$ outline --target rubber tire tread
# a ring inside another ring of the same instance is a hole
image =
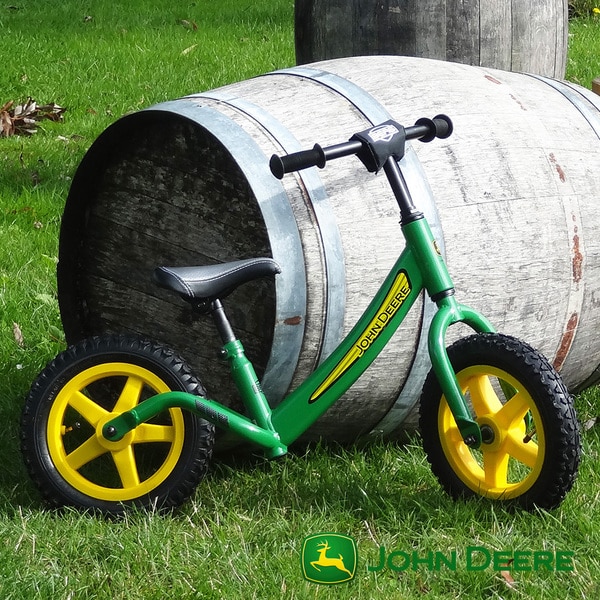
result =
[[[179,460],[165,481],[150,493],[127,502],[115,502],[96,499],[79,492],[63,479],[50,458],[46,437],[46,429],[49,412],[57,395],[64,385],[81,371],[98,364],[119,361],[144,367],[158,376],[174,391],[182,391],[205,397],[205,390],[184,360],[169,348],[134,335],[104,335],[87,338],[57,355],[41,372],[32,385],[23,407],[21,418],[21,450],[26,467],[36,487],[47,504],[54,508],[69,506],[116,516],[133,507],[164,512],[175,509],[186,501],[207,472],[212,454],[214,442],[214,425],[187,411],[182,411],[185,428],[184,446]]]
[[[472,365],[487,365],[502,369],[524,385],[534,401],[541,417],[546,437],[546,453],[544,463],[537,481],[527,491],[507,502],[515,503],[528,510],[539,508],[548,510],[558,507],[573,486],[576,479],[581,453],[579,426],[572,398],[560,376],[544,356],[523,341],[513,337],[496,333],[483,333],[462,338],[448,348],[448,355],[456,373]],[[424,450],[433,472],[444,489],[454,498],[477,496],[476,492],[467,487],[450,466],[442,448],[437,420],[442,390],[432,369],[427,377],[420,402],[420,427]]]

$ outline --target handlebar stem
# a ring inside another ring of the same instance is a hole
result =
[[[405,179],[397,162],[393,157],[389,157],[384,165],[384,170],[400,209],[401,215],[401,224],[404,225],[423,218],[423,213],[417,209],[413,201]]]

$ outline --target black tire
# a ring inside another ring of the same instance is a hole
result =
[[[516,503],[528,510],[534,508],[551,509],[558,506],[572,487],[576,478],[580,457],[580,438],[578,422],[572,400],[562,380],[551,365],[539,352],[517,339],[499,334],[478,334],[461,339],[447,350],[463,392],[480,427],[485,441],[478,450],[469,449],[462,440],[436,377],[430,372],[423,389],[420,408],[420,427],[425,451],[432,470],[445,490],[454,498],[477,495]],[[480,384],[494,384],[484,389]]]
[[[31,388],[22,412],[21,425],[21,444],[25,465],[42,496],[52,507],[71,506],[117,515],[132,507],[163,511],[170,510],[182,504],[191,494],[208,469],[214,441],[214,426],[186,410],[170,409],[113,444],[103,439],[100,432],[102,422],[160,391],[182,391],[204,396],[204,389],[183,360],[163,346],[129,335],[108,335],[87,339],[59,354],[39,375]]]

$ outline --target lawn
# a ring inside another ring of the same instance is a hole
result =
[[[64,345],[56,297],[55,274],[60,217],[74,171],[95,138],[121,115],[160,102],[294,64],[292,0],[231,0],[172,3],[162,0],[119,2],[66,0],[52,5],[40,0],[0,5],[0,105],[9,100],[23,102],[30,96],[41,103],[55,103],[66,108],[63,123],[40,122],[37,134],[0,139],[0,414],[5,424],[0,446],[4,458],[0,467],[0,597],[5,598],[126,598],[130,600],[160,598],[405,598],[597,598],[600,592],[597,575],[600,569],[600,477],[598,473],[600,396],[592,389],[575,399],[583,431],[583,459],[577,486],[557,511],[528,514],[483,501],[454,502],[440,491],[416,438],[404,445],[376,442],[365,447],[311,446],[282,461],[262,464],[235,457],[220,461],[183,509],[174,515],[132,514],[117,522],[71,511],[56,513],[45,510],[20,461],[18,422],[21,402],[36,374]],[[360,569],[352,583],[329,587],[304,581],[299,564],[303,538],[323,531],[344,533],[356,539]],[[591,18],[572,21],[567,78],[588,87],[600,73],[600,22]],[[441,557],[457,557],[454,564],[441,561]],[[387,566],[376,570],[382,554]]]

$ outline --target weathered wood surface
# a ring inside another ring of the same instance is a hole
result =
[[[418,58],[373,56],[329,61],[295,71],[267,75],[126,117],[96,142],[81,165],[68,198],[61,235],[58,296],[68,341],[88,334],[124,328],[154,337],[175,347],[185,356],[218,399],[235,404],[223,365],[213,356],[217,343],[208,320],[193,320],[183,303],[150,285],[150,273],[155,264],[199,264],[272,254],[286,272],[292,262],[290,252],[273,243],[278,233],[267,228],[258,204],[273,199],[260,197],[225,145],[186,116],[207,108],[224,116],[242,144],[247,137],[257,145],[251,168],[264,172],[271,153],[313,146],[337,142],[370,125],[363,113],[365,98],[376,107],[384,107],[396,120],[410,124],[418,117],[444,112],[452,116],[456,131],[449,140],[411,146],[425,172],[406,166],[411,190],[422,177],[436,196],[448,264],[456,284],[458,298],[485,313],[499,330],[526,339],[553,360],[573,390],[599,379],[600,341],[597,331],[600,320],[600,217],[596,201],[600,164],[598,99],[574,86],[563,87],[529,76]],[[306,275],[307,305],[302,342],[290,389],[311,372],[323,356],[327,335],[339,340],[354,324],[401,249],[397,208],[382,174],[368,175],[354,159],[343,159],[325,169],[284,177],[281,193],[291,207],[301,244],[299,264]],[[411,373],[423,323],[420,303],[382,356],[340,402],[311,430],[311,435],[346,441],[374,429],[388,433],[413,426],[417,394],[396,402]],[[276,303],[282,304],[271,281],[243,286],[226,303],[235,326],[261,374],[268,373]],[[357,87],[338,92],[320,77],[328,73]],[[344,294],[334,296],[330,287],[342,277]],[[327,327],[341,313],[341,330],[327,333]],[[321,187],[319,194],[309,194],[315,176]],[[362,89],[364,98],[353,97],[353,89]]]
[[[226,160],[221,149],[203,132],[184,122],[165,117],[146,120],[142,128],[118,140],[103,164],[100,182],[93,181],[85,202],[68,205],[64,216],[58,276],[63,324],[68,340],[73,341],[90,334],[125,330],[138,332],[167,343],[183,355],[202,376],[210,392],[235,399],[234,387],[230,384],[227,366],[216,357],[220,342],[208,319],[193,316],[189,306],[171,294],[157,289],[150,280],[155,266],[206,264],[270,254],[268,239],[256,204],[242,174],[232,165],[228,165],[225,177],[218,166]],[[274,287],[270,281],[252,282],[237,291],[228,299],[229,309],[260,374],[264,373],[273,327]],[[96,162],[99,157],[90,155],[87,159]]]
[[[439,59],[506,70],[534,73],[556,78],[563,78],[565,74],[567,51],[568,19],[568,0],[480,0],[474,1],[452,0],[295,0],[295,13],[296,57],[299,65],[320,60],[353,56],[393,54]]]

